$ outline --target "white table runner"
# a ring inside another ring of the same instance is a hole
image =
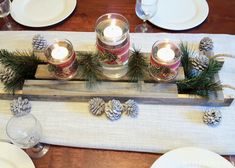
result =
[[[40,121],[43,127],[43,142],[60,145],[106,149],[124,150],[162,153],[175,148],[185,146],[196,146],[209,149],[221,154],[235,154],[235,102],[229,107],[220,108],[223,116],[221,124],[217,127],[209,127],[202,122],[202,112],[206,107],[175,106],[165,105],[146,105],[139,104],[140,112],[137,119],[133,119],[123,115],[120,120],[112,122],[107,120],[105,116],[99,117],[95,117],[88,112],[88,103],[72,102],[48,102],[32,101],[32,112]],[[63,32],[0,32],[0,48],[12,50],[19,49],[27,49],[31,48],[31,40],[34,34],[39,33],[51,40],[57,38],[67,38],[72,42],[76,50],[94,50],[95,38],[95,33]],[[203,36],[208,36],[212,38],[215,44],[215,53],[222,53],[235,54],[235,36],[231,35],[193,34],[172,34],[156,33],[154,34],[131,34],[131,41],[144,52],[150,52],[152,45],[155,41],[167,38],[174,41],[187,41],[197,44]],[[235,59],[227,58],[220,74],[221,79],[223,83],[235,86]],[[7,121],[11,116],[9,103],[11,101],[0,100],[0,139],[7,139],[5,129]],[[235,96],[235,91],[228,89],[223,90],[227,96]]]

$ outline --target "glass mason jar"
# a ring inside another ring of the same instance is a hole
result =
[[[96,23],[96,45],[97,49],[102,56],[100,59],[102,67],[102,71],[105,76],[109,78],[117,79],[123,76],[127,73],[128,68],[129,52],[130,43],[129,30],[129,24],[126,18],[123,16],[119,14],[115,13],[110,13],[100,16]]]
[[[53,43],[47,47],[47,48],[45,51],[45,55],[47,58],[50,65],[52,66],[53,70],[53,72],[52,70],[54,76],[59,79],[66,80],[72,79],[77,73],[78,65],[76,54],[70,41],[63,39],[65,40],[58,40]]]
[[[158,41],[153,44],[150,59],[150,64],[151,68],[150,69],[150,73],[154,79],[158,80],[159,81],[165,81],[165,82],[174,80],[178,73],[178,70],[181,63],[181,52],[178,46],[174,43],[167,40],[163,41]]]

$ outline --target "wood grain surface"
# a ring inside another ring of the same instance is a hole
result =
[[[112,151],[88,149],[73,148],[57,146],[51,146],[49,153],[41,159],[33,160],[36,168],[149,168],[152,164],[160,155],[156,154],[141,153]],[[110,12],[114,12],[122,14],[129,20],[131,33],[137,25],[143,22],[136,16],[134,8],[135,8],[135,0],[77,0],[78,4],[71,16],[62,22],[53,26],[42,28],[30,28],[16,24],[19,30],[43,30],[48,31],[52,30],[61,31],[86,31],[90,32],[94,31],[94,26],[97,18],[101,15]],[[149,23],[153,28],[155,33],[156,32],[191,33],[216,33],[235,34],[235,0],[207,0],[210,10],[208,18],[200,25],[192,29],[188,30],[175,32],[162,29],[155,26]],[[0,28],[3,24],[2,18],[0,21]],[[11,18],[10,19],[11,22],[15,23]]]

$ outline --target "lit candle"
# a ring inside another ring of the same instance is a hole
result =
[[[65,59],[68,55],[69,53],[68,49],[65,47],[57,45],[58,46],[54,46],[56,47],[52,50],[51,55],[54,59],[61,60]]]
[[[174,52],[171,48],[167,47],[163,47],[165,48],[160,48],[157,53],[157,57],[162,61],[169,62],[169,61],[173,61],[175,57],[175,53]]]
[[[105,39],[112,41],[119,41],[117,40],[121,39],[122,35],[123,35],[123,31],[122,31],[121,27],[120,27],[116,25],[116,21],[114,18],[111,22],[111,24],[104,29],[103,34]]]

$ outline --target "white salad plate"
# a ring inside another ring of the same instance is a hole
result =
[[[77,2],[77,0],[14,0],[11,5],[11,15],[14,20],[19,23],[26,26],[33,27],[44,27],[53,25],[58,23],[64,20],[65,19],[72,13],[76,6]]]
[[[23,150],[16,146],[6,142],[0,142],[0,168],[35,168],[35,167],[31,159],[30,158]]]
[[[149,21],[153,24],[159,27],[170,30],[186,30],[197,26],[201,24],[207,17],[209,13],[209,9],[208,4],[206,0],[159,0],[156,13]]]
[[[230,162],[224,158],[217,154],[208,150],[194,147],[187,147],[183,148],[179,148],[168,152],[163,155],[158,159],[157,159],[151,167],[152,168],[234,168]]]

